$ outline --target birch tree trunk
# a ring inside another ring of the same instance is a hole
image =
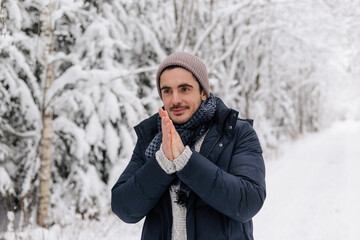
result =
[[[46,104],[45,97],[47,92],[51,85],[53,81],[53,64],[48,62],[48,56],[51,56],[53,53],[54,45],[53,30],[51,24],[51,15],[53,11],[54,5],[53,3],[50,3],[47,9],[48,11],[44,13],[45,19],[44,21],[45,25],[44,33],[45,35],[46,46],[44,51],[43,60],[45,76],[45,81],[43,95],[42,122],[43,125],[41,143],[41,155],[40,178],[39,190],[38,197],[37,220],[37,224],[42,227],[46,227],[46,221],[48,213],[50,194],[51,170],[51,149],[52,127],[52,122],[53,116],[52,107]]]

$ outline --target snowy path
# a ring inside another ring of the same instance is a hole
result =
[[[347,121],[336,123],[330,128],[320,133],[307,135],[290,146],[284,146],[284,153],[279,160],[267,161],[267,198],[264,206],[260,213],[254,218],[254,234],[256,240],[360,240],[360,179],[359,175],[360,167],[360,122]]]

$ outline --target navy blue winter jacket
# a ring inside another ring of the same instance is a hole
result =
[[[187,235],[188,240],[226,240],[230,239],[243,240],[253,239],[253,232],[252,217],[259,211],[263,204],[266,196],[265,187],[265,168],[260,144],[257,136],[249,122],[239,119],[236,111],[226,107],[221,100],[217,98],[217,109],[212,123],[202,145],[199,153],[194,151],[185,167],[180,171],[170,175],[166,174],[159,165],[154,157],[146,161],[145,153],[146,149],[157,132],[156,118],[157,114],[143,121],[135,127],[138,138],[131,160],[112,190],[112,210],[119,218],[128,223],[136,223],[146,216],[142,233],[142,240],[171,240],[172,212],[169,191],[169,187],[177,176],[192,190],[187,205],[187,215],[186,219]]]

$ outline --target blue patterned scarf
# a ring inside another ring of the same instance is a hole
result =
[[[209,95],[211,96],[204,101],[203,100],[199,108],[189,121],[181,125],[175,124],[174,125],[176,129],[180,136],[184,146],[189,145],[187,146],[193,147],[196,142],[201,136],[205,134],[210,125],[213,118],[215,114],[216,108],[216,98],[211,94]],[[159,149],[162,142],[162,137],[161,118],[162,117],[158,116],[157,123],[158,130],[158,134],[155,136],[145,152],[145,154],[148,159],[154,156]],[[176,177],[175,184],[180,184],[180,188],[177,192],[177,198],[176,203],[177,203],[183,206],[187,206],[188,199],[190,194],[190,190],[188,186],[187,186]]]
[[[215,113],[216,107],[216,98],[211,94],[209,95],[211,96],[204,101],[203,100],[199,108],[189,121],[181,125],[175,124],[174,125],[176,129],[180,136],[184,146],[188,145],[188,146],[192,147],[195,143],[207,130]],[[162,142],[161,116],[158,116],[157,123],[158,130],[158,134],[154,137],[147,149],[146,148],[145,154],[148,159],[155,155],[156,151],[158,151]]]

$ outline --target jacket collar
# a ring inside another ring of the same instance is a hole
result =
[[[215,115],[213,121],[207,134],[201,147],[200,152],[203,156],[208,157],[210,153],[218,142],[222,136],[226,135],[231,136],[235,132],[231,129],[234,129],[238,115],[238,112],[234,110],[227,107],[220,98],[216,98],[217,102],[217,107]]]
[[[222,133],[223,129],[225,129],[225,131],[229,130],[229,126],[234,127],[238,116],[238,112],[234,110],[227,107],[226,106],[221,99],[216,97],[216,110],[214,118],[210,127],[210,130],[207,135],[211,135],[218,136]],[[144,120],[134,127],[137,134],[138,138],[142,138],[146,142],[150,142],[158,132],[157,125],[158,112],[150,117]]]
[[[151,142],[153,138],[154,138],[158,131],[157,126],[157,119],[159,114],[157,113],[144,120],[134,127],[136,133],[138,137],[138,138],[143,139],[145,143],[150,142]]]
[[[234,126],[235,124],[239,113],[236,111],[227,107],[220,98],[216,98],[217,104],[216,114],[215,115],[214,120],[217,124],[220,129],[224,127],[224,125],[230,125]],[[228,117],[231,116],[230,118]]]

